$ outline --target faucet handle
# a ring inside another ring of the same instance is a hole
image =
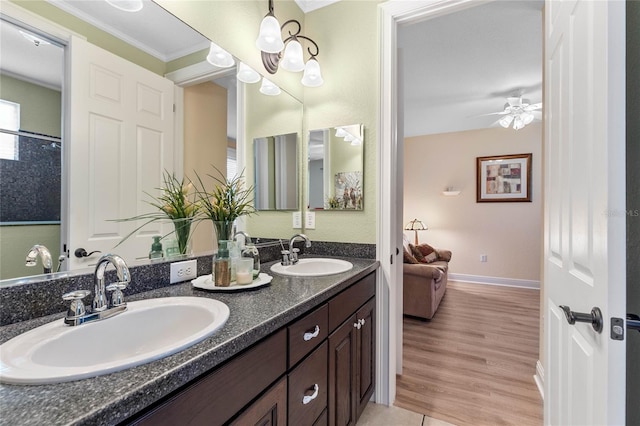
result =
[[[301,250],[297,248],[293,248],[291,251],[290,259],[292,264],[296,264],[298,261],[298,255],[300,251]]]
[[[111,303],[111,307],[115,307],[120,306],[125,304],[124,300],[124,296],[122,292],[129,284],[125,282],[116,282],[106,286],[106,291],[112,292]]]
[[[281,250],[282,259],[281,264],[284,266],[289,266],[291,263],[290,258],[291,254],[289,250]]]
[[[67,312],[67,318],[79,317],[85,314],[86,310],[82,299],[91,294],[91,292],[87,290],[76,290],[71,292],[63,294],[62,299],[66,301],[71,301],[70,307]]]

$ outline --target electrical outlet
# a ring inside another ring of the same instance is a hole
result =
[[[195,279],[197,275],[197,260],[189,260],[185,261],[171,263],[170,268],[170,284],[181,282],[189,280]]]
[[[302,223],[301,212],[299,211],[292,213],[292,227],[295,229],[301,229],[302,227]]]
[[[311,211],[307,211],[306,213],[305,220],[305,229],[315,229],[315,212]]]
[[[486,254],[482,254],[481,256],[480,254],[480,262],[487,262],[487,256]]]

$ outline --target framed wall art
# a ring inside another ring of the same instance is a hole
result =
[[[477,202],[531,202],[531,171],[532,153],[526,154],[504,155],[499,156],[477,157]]]

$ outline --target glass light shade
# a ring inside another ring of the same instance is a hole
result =
[[[215,43],[211,42],[210,47],[209,53],[206,58],[209,63],[215,66],[223,68],[227,68],[233,66],[235,62],[232,56],[225,50]]]
[[[319,63],[314,58],[310,58],[305,65],[303,77],[301,81],[302,84],[307,87],[317,87],[322,85],[324,81],[323,80]]]
[[[347,133],[344,129],[345,128],[337,127],[336,130],[335,137],[344,137],[348,134]]]
[[[505,116],[499,120],[499,124],[504,128],[508,128],[513,120],[513,116],[511,115],[507,115]]]
[[[415,219],[410,221],[406,224],[404,229],[407,230],[415,230],[413,231],[420,230],[424,230],[428,229],[426,225],[421,220]]]
[[[534,119],[534,115],[528,112],[526,112],[521,115],[523,122],[525,126],[531,123]]]
[[[239,70],[237,74],[237,79],[245,83],[257,83],[260,79],[260,74],[247,65],[242,62],[240,62],[239,66]]]
[[[267,15],[261,22],[259,35],[256,41],[257,48],[268,53],[278,53],[282,51],[284,47],[284,44],[282,40],[280,24],[274,15]]]
[[[260,92],[266,95],[273,96],[280,95],[281,91],[279,87],[269,80],[263,77],[262,79],[262,83],[260,88]]]
[[[355,136],[352,135],[348,133],[344,136],[344,140],[347,142],[351,142],[355,140],[356,139]]]
[[[305,66],[303,56],[303,51],[302,46],[299,41],[294,37],[290,42],[288,42],[285,48],[283,58],[280,62],[280,67],[288,71],[293,72],[299,72],[304,70]]]
[[[362,140],[358,138],[354,138],[354,139],[355,140],[351,141],[351,145],[353,146],[357,146],[362,145]]]
[[[513,127],[514,130],[519,130],[524,127],[525,127],[524,121],[520,115],[519,115],[514,118]]]
[[[123,11],[130,12],[137,12],[143,8],[143,4],[142,0],[106,0],[108,4],[114,7]]]

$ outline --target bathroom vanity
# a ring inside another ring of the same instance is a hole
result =
[[[193,289],[190,283],[183,283],[131,296],[128,300],[177,296],[196,296],[218,299],[229,306],[231,314],[226,324],[219,332],[199,343],[171,356],[130,369],[89,379],[57,384],[33,386],[0,385],[0,424],[137,424],[142,425],[209,424],[250,424],[331,425],[354,424],[370,398],[375,388],[375,272],[379,264],[376,260],[350,259],[354,266],[350,271],[328,276],[310,278],[274,276],[271,285],[252,291],[233,293],[214,293]],[[0,338],[2,342],[29,329],[54,320],[56,315],[0,328]]]

